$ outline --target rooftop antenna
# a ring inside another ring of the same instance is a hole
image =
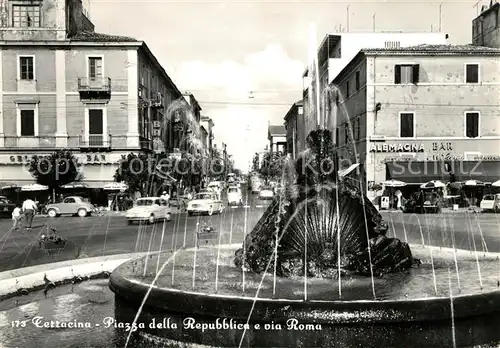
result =
[[[474,8],[476,8],[477,14],[478,17],[479,15],[479,5],[482,1],[483,0],[478,0],[473,7]]]
[[[439,6],[439,27],[438,32],[441,32],[442,30],[442,7],[443,3],[442,2]]]
[[[350,10],[350,5],[347,5],[346,14],[347,18],[346,16],[346,27],[348,33],[349,31],[349,19],[350,15],[349,8]]]

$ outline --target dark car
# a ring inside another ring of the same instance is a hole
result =
[[[6,217],[10,218],[15,207],[15,204],[11,202],[4,196],[0,196],[0,217],[4,218]]]

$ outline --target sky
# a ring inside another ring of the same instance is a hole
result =
[[[441,3],[441,31],[450,34],[450,44],[470,44],[472,30],[471,21],[477,14],[476,0],[364,1],[283,1],[275,0],[231,1],[105,0],[83,0],[96,27],[97,32],[130,36],[145,41],[179,89],[192,92],[203,109],[202,114],[211,117],[215,124],[214,131],[216,144],[226,143],[228,151],[233,157],[237,168],[246,170],[254,153],[263,150],[267,142],[267,124],[283,124],[283,118],[294,102],[302,99],[302,74],[308,64],[309,49],[311,45],[310,26],[314,23],[317,35],[315,42],[319,43],[326,34],[346,30],[349,12],[349,32],[373,32],[373,18],[375,14],[375,31],[437,32],[439,28],[439,7]],[[489,5],[489,1],[483,0],[478,6]]]

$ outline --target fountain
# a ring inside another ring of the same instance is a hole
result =
[[[456,249],[452,234],[453,247],[432,246],[431,234],[440,233],[427,227],[429,242],[425,242],[422,228],[418,219],[421,244],[408,244],[404,228],[405,242],[386,236],[388,227],[377,210],[364,194],[363,189],[339,179],[333,134],[318,122],[318,129],[310,133],[307,140],[308,148],[282,176],[287,188],[277,196],[251,231],[247,235],[246,209],[243,245],[223,244],[221,237],[217,246],[159,252],[122,264],[110,276],[110,288],[115,294],[115,327],[126,332],[123,344],[127,346],[132,336],[155,346],[182,347],[336,347],[421,347],[470,346],[500,341],[496,323],[500,320],[499,254]],[[231,226],[231,240],[237,231]]]

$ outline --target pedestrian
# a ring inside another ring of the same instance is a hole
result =
[[[17,230],[19,228],[19,224],[22,217],[22,213],[21,208],[19,204],[16,204],[16,206],[13,211],[12,214],[13,226],[11,227],[15,230]]]
[[[26,227],[27,229],[31,229],[34,216],[37,209],[37,206],[35,202],[29,198],[23,202],[22,209],[24,215],[26,220]]]

